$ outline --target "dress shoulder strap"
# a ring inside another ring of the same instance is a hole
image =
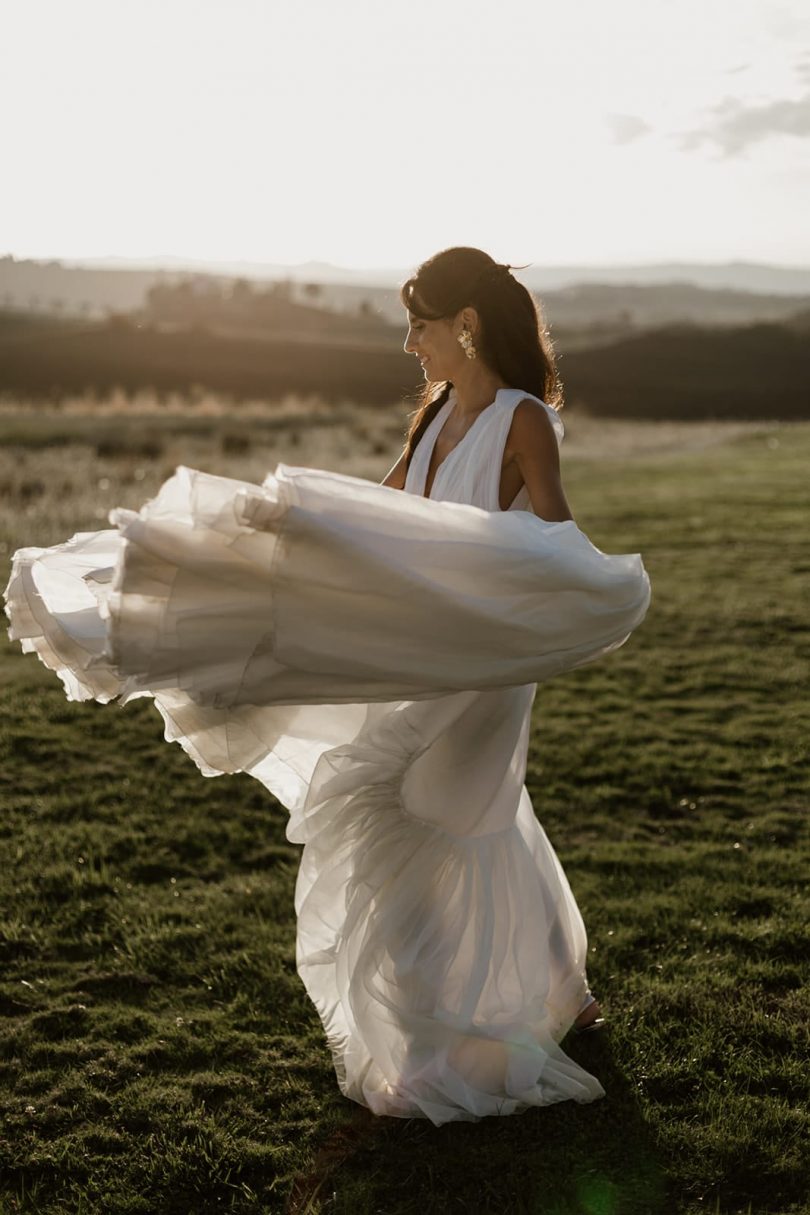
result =
[[[522,389],[509,389],[503,396],[502,402],[504,413],[508,415],[509,421],[506,425],[505,435],[508,431],[512,415],[518,403],[525,398],[533,399],[544,406],[552,423],[558,445],[562,443],[565,431],[564,423],[558,411],[534,394]]]

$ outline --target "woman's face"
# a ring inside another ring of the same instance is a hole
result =
[[[404,350],[415,355],[421,363],[426,379],[430,381],[454,380],[458,369],[466,357],[464,350],[457,339],[464,326],[464,314],[460,312],[457,318],[441,318],[434,320],[424,320],[407,311],[409,327],[404,346]]]

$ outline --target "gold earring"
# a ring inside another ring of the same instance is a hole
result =
[[[472,341],[472,336],[469,330],[465,327],[458,336],[458,340],[463,347],[468,358],[473,359],[477,356],[477,351]]]

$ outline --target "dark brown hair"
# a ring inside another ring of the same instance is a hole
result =
[[[559,411],[563,404],[563,390],[557,370],[552,342],[544,323],[542,310],[530,292],[510,272],[511,266],[497,263],[485,252],[473,247],[451,247],[437,253],[422,263],[400,288],[400,301],[414,315],[424,320],[452,317],[466,306],[475,307],[480,321],[480,329],[476,335],[476,349],[485,362],[511,387],[523,389]],[[448,397],[453,386],[451,381],[426,382],[417,399],[417,407],[411,415],[405,448],[407,466],[419,439]]]

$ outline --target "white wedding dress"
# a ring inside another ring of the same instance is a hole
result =
[[[341,474],[280,464],[261,486],[181,467],[139,511],[112,510],[109,530],[79,533],[61,546],[18,549],[5,595],[10,635],[58,673],[70,699],[152,696],[166,723],[165,738],[179,742],[207,776],[244,770],[264,784],[288,810],[287,838],[303,845],[295,892],[297,970],[322,1020],[341,1092],[379,1115],[428,1118],[435,1124],[514,1112],[563,1100],[590,1101],[605,1094],[600,1083],[559,1048],[587,993],[585,928],[565,874],[535,814],[524,784],[532,705],[537,682],[607,654],[622,644],[647,613],[651,587],[639,554],[607,555],[594,547],[573,521],[549,523],[533,515],[525,486],[506,512],[497,502],[502,455],[514,408],[529,393],[504,388],[440,465],[428,500],[423,493],[433,444],[455,401],[453,392],[417,445],[403,491]],[[560,442],[563,421],[547,406]]]

